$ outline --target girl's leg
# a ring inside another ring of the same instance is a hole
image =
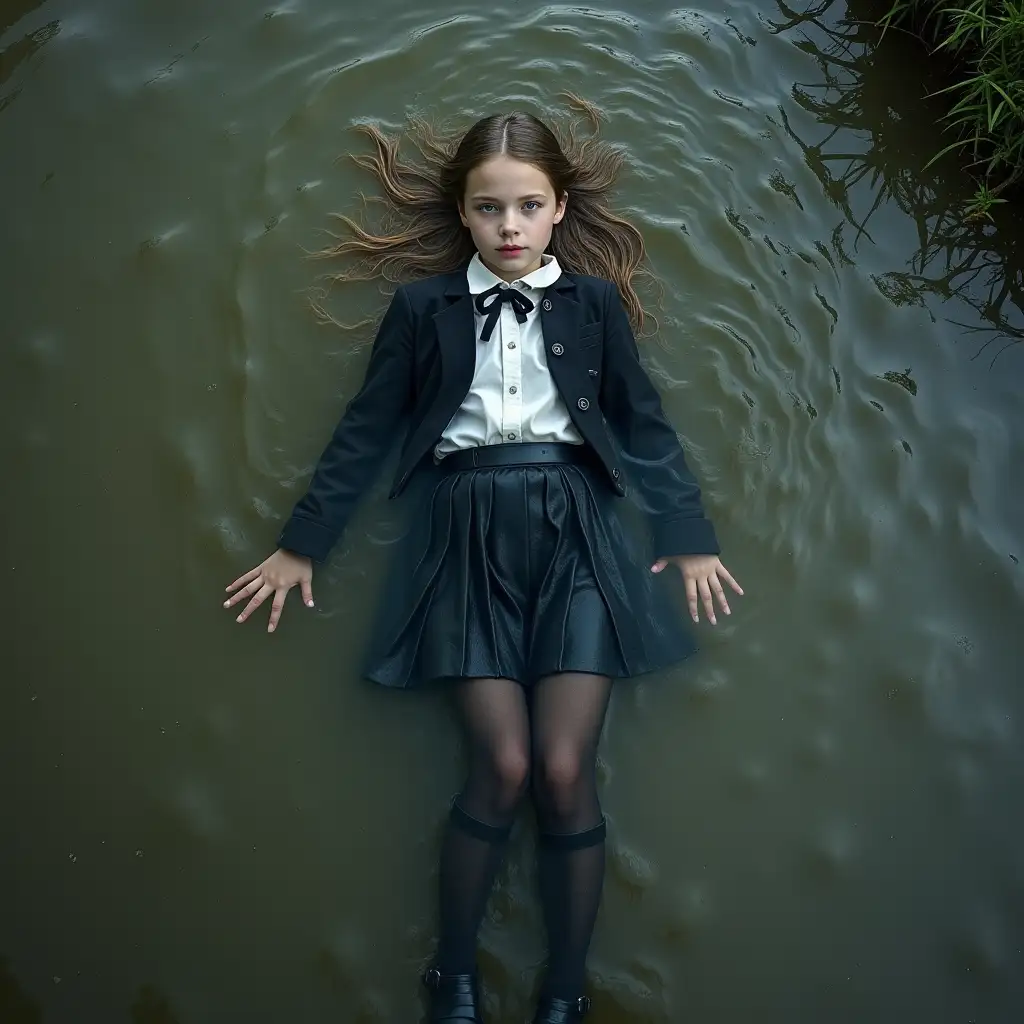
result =
[[[562,673],[544,678],[536,685],[532,705],[533,793],[540,827],[539,880],[549,944],[548,971],[543,996],[572,1002],[583,994],[586,957],[601,898],[605,864],[605,825],[596,788],[596,754],[612,686],[609,678],[585,673]]]
[[[529,722],[524,691],[517,682],[498,678],[476,678],[456,683],[456,700],[467,740],[468,773],[465,785],[454,801],[442,848],[440,868],[440,935],[436,966],[442,975],[470,974],[475,970],[477,934],[511,826],[526,787],[529,770]]]

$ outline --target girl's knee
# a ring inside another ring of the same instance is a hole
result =
[[[518,802],[527,788],[531,767],[528,752],[524,747],[514,743],[506,743],[494,750],[491,765],[492,771],[506,802]]]
[[[541,805],[560,813],[572,813],[584,795],[588,793],[593,783],[594,769],[594,758],[585,752],[570,746],[553,746],[537,752],[534,764],[533,785],[536,798]]]

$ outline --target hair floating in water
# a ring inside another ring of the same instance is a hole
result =
[[[532,114],[516,111],[484,117],[468,129],[438,128],[422,118],[412,118],[405,134],[389,135],[373,124],[357,124],[354,129],[371,139],[372,152],[351,154],[354,161],[372,174],[382,194],[361,198],[380,207],[373,224],[367,226],[344,214],[332,214],[342,233],[331,231],[332,244],[314,255],[317,259],[343,260],[347,265],[326,275],[331,284],[382,279],[395,284],[453,271],[466,264],[476,251],[469,233],[458,216],[469,171],[499,153],[534,164],[546,173],[557,195],[569,193],[565,216],[554,230],[549,248],[565,271],[603,277],[616,283],[635,329],[640,333],[649,317],[636,293],[635,282],[650,275],[646,267],[643,239],[637,228],[610,208],[609,197],[625,154],[599,137],[601,114],[591,103],[568,93],[569,106],[578,113],[563,124],[550,126]],[[417,150],[412,160],[399,152],[404,138]],[[322,319],[333,320],[320,303],[313,303]],[[581,132],[581,121],[586,121],[589,131]]]

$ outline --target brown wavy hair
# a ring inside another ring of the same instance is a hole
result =
[[[548,177],[557,196],[569,193],[564,219],[554,227],[549,249],[565,271],[607,278],[617,284],[634,327],[639,333],[649,317],[637,293],[634,283],[651,276],[646,267],[643,239],[638,229],[610,208],[608,198],[624,157],[622,152],[599,139],[600,114],[592,105],[576,96],[568,96],[571,105],[583,113],[592,127],[588,135],[579,133],[579,118],[572,119],[564,129],[554,129],[529,113],[516,111],[484,117],[463,133],[437,129],[422,119],[412,119],[408,137],[418,152],[419,160],[411,161],[400,155],[401,135],[389,135],[370,123],[355,126],[375,145],[371,154],[353,154],[352,159],[375,177],[383,195],[362,198],[384,206],[377,226],[367,228],[343,213],[331,216],[344,227],[344,234],[330,233],[334,243],[313,256],[326,259],[344,258],[351,265],[326,277],[337,283],[383,278],[392,284],[454,271],[465,266],[476,251],[469,231],[459,217],[469,172],[498,153],[538,166]],[[332,319],[320,305],[314,304],[323,318]]]

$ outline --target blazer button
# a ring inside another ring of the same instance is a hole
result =
[[[551,351],[553,355],[557,356],[561,356],[564,352],[564,348],[561,344],[556,342],[551,347]]]
[[[580,398],[577,403],[578,408],[582,411],[587,411],[590,406],[589,400],[585,398]]]
[[[615,467],[612,471],[612,477],[616,480],[618,480],[620,476],[620,471]]]
[[[548,299],[544,299],[542,303],[542,307],[544,311],[550,311],[552,308],[552,302]]]

